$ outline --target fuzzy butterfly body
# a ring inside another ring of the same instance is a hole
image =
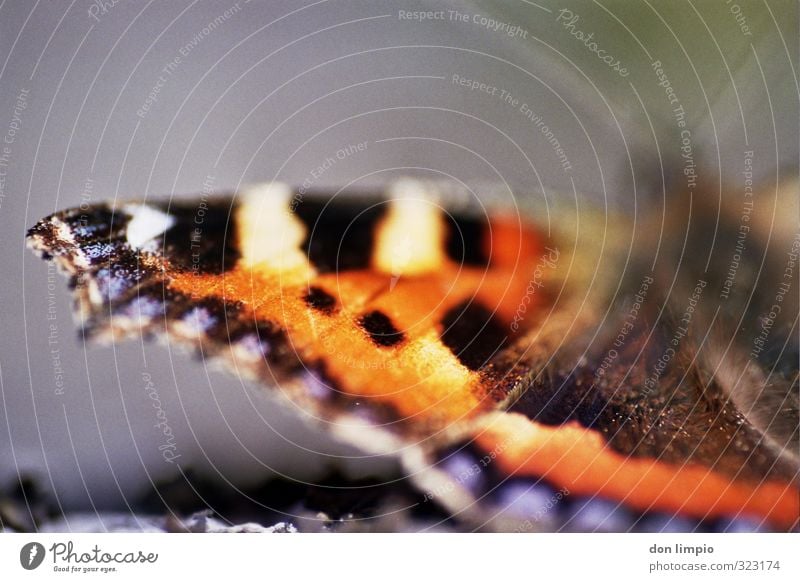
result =
[[[682,277],[689,302],[672,309],[667,289],[675,271],[667,253],[651,265],[645,252],[630,253],[634,245],[653,249],[629,219],[583,208],[564,209],[545,203],[512,204],[454,194],[441,185],[402,179],[383,193],[310,194],[272,183],[232,195],[182,202],[109,204],[61,212],[42,220],[29,233],[29,245],[46,258],[55,260],[74,285],[78,318],[87,337],[110,341],[145,332],[180,341],[285,395],[300,415],[369,453],[398,455],[416,486],[432,501],[471,527],[499,530],[552,528],[550,509],[566,495],[641,516],[665,515],[702,524],[744,516],[773,530],[796,528],[800,509],[794,429],[775,431],[759,423],[719,372],[721,364],[738,352],[728,350],[716,359],[703,356],[691,329],[707,325],[702,316],[684,309],[716,283],[712,274]],[[776,410],[792,424],[797,410],[791,399],[798,368],[789,368],[751,382],[763,388],[772,380],[786,395]],[[571,502],[579,530],[590,505]],[[774,333],[770,342],[786,341],[788,334]]]

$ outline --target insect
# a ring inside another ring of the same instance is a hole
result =
[[[796,185],[764,185],[756,208],[747,214],[747,246],[736,248],[742,230],[741,207],[720,211],[711,198],[673,196],[663,208],[636,219],[545,195],[468,191],[445,183],[403,179],[378,192],[300,192],[278,182],[199,200],[108,204],[59,212],[38,222],[27,234],[30,247],[69,276],[81,329],[89,339],[107,343],[143,333],[175,339],[287,396],[302,417],[366,452],[399,456],[415,488],[467,528],[498,531],[724,529],[734,522],[777,531],[797,529],[800,510],[798,471],[797,259],[800,237],[788,211],[797,208]]]

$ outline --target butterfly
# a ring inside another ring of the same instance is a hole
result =
[[[148,334],[180,343],[283,396],[298,416],[367,453],[396,456],[425,503],[435,504],[467,529],[496,531],[724,529],[739,522],[778,532],[797,529],[800,516],[798,433],[797,257],[800,235],[784,210],[798,207],[793,185],[765,185],[747,219],[747,245],[736,246],[744,231],[740,209],[720,211],[712,199],[676,193],[663,208],[635,217],[562,196],[482,189],[408,178],[393,182],[381,191],[308,191],[270,182],[237,192],[178,200],[107,203],[57,212],[29,229],[28,245],[68,276],[81,333],[100,344]]]

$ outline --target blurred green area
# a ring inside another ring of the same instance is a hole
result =
[[[743,148],[761,148],[766,152],[778,148],[776,163],[797,162],[800,110],[798,98],[798,55],[800,44],[798,28],[798,3],[790,0],[680,0],[536,1],[523,0],[508,2],[474,2],[471,7],[501,21],[516,24],[530,31],[526,38],[515,39],[521,61],[541,63],[543,59],[564,73],[564,90],[581,92],[580,98],[591,100],[598,115],[607,115],[609,110],[645,139],[654,132],[659,142],[679,135],[675,114],[676,103],[684,108],[695,141],[710,144],[718,151],[733,143],[737,153]],[[602,60],[600,56],[624,66],[626,76]],[[711,157],[723,159],[725,152]]]
[[[631,74],[624,80],[634,83],[642,96],[654,91],[649,64],[658,59],[672,75],[673,81],[688,95],[703,90],[713,104],[716,95],[731,89],[733,83],[746,92],[746,85],[760,82],[759,62],[766,72],[780,70],[783,74],[769,79],[774,99],[782,97],[797,100],[797,66],[800,37],[798,33],[798,3],[790,0],[769,1],[743,0],[736,2],[723,0],[667,1],[604,0],[571,2],[537,2],[545,11],[528,2],[477,2],[474,7],[490,13],[497,19],[518,24],[532,33],[526,40],[528,49],[538,56],[571,61],[577,74],[585,74],[605,92],[620,98],[629,93],[627,83],[620,83],[620,77],[581,41],[580,33],[593,35],[591,41],[623,63]]]

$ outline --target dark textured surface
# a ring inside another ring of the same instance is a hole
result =
[[[758,432],[734,406],[717,382],[707,376],[692,353],[691,340],[687,338],[660,373],[657,383],[647,384],[658,361],[662,357],[675,329],[666,318],[654,329],[644,327],[629,336],[610,367],[602,364],[613,344],[600,344],[590,357],[566,352],[555,357],[555,364],[537,374],[531,387],[512,405],[511,410],[548,425],[558,425],[572,421],[599,431],[614,450],[626,455],[654,458],[681,466],[688,461],[699,463],[728,475],[742,477],[758,483],[768,477],[780,477],[790,481],[797,476],[793,464],[777,455]]]

